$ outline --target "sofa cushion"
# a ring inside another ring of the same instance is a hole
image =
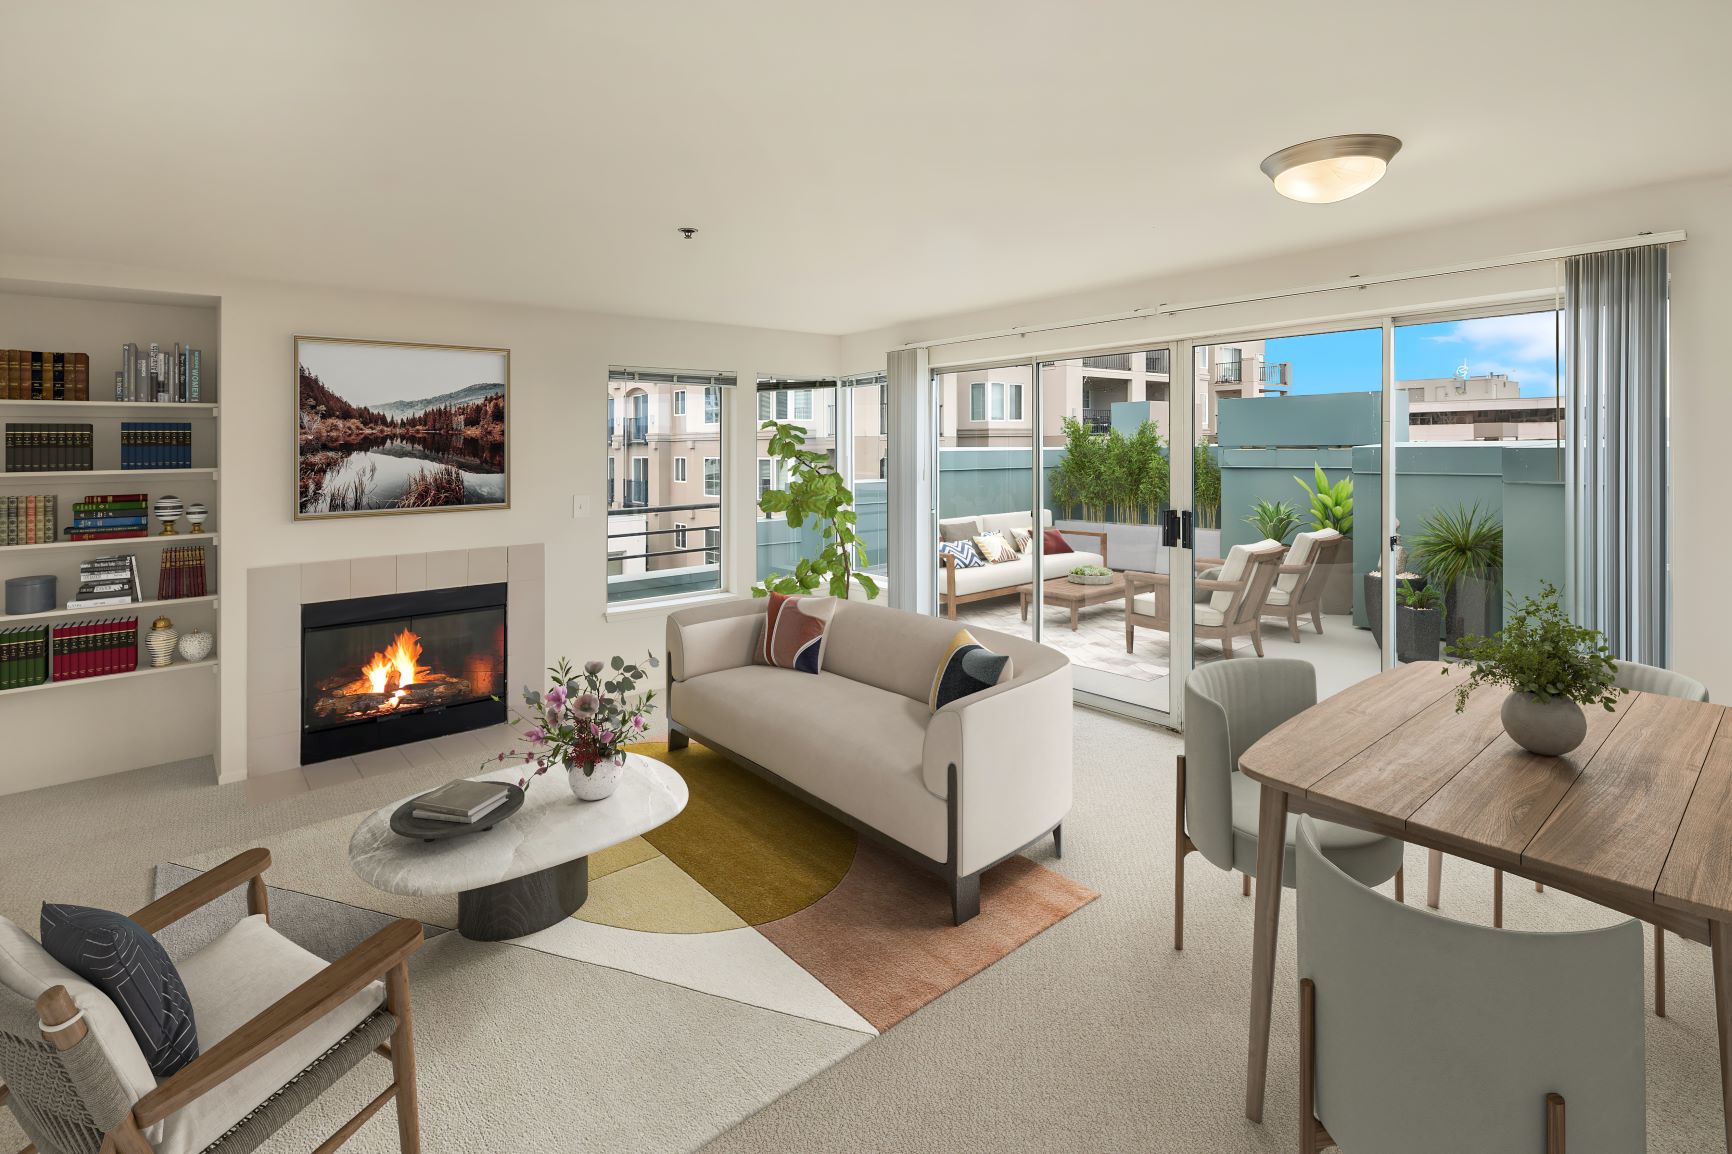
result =
[[[959,517],[939,520],[940,541],[955,541],[968,540],[983,531],[978,517]]]
[[[836,597],[794,596],[771,592],[769,597],[760,643],[753,652],[756,663],[812,674],[820,672],[826,632],[838,603]]]
[[[1050,555],[1062,554],[1074,552],[1073,548],[1065,538],[1062,532],[1056,529],[1046,529],[1043,533],[1043,551]]]
[[[961,596],[999,591],[1007,593],[1032,582],[1033,556],[1021,556],[1011,561],[964,570],[957,570],[954,574],[956,593]],[[1078,551],[1067,554],[1044,554],[1042,558],[1043,580],[1063,576],[1079,565],[1102,565],[1102,559],[1099,554]]]
[[[670,716],[698,736],[767,768],[790,783],[937,862],[946,859],[947,813],[945,803],[927,790],[921,777],[925,738],[930,715],[926,702],[826,671],[810,677],[766,666],[753,665],[715,672],[679,683],[672,690]],[[929,682],[936,649],[929,656],[924,676]]]
[[[1010,657],[987,650],[966,630],[960,630],[941,659],[936,670],[928,703],[930,710],[934,713],[951,702],[992,687],[1013,676]]]
[[[156,1080],[143,1053],[116,1004],[105,994],[54,959],[34,938],[10,920],[0,916],[0,983],[20,997],[33,1001],[52,986],[64,986],[89,1031],[83,1046],[94,1042],[119,1080],[121,1088],[136,1101],[156,1088]],[[146,1130],[146,1136],[154,1141],[161,1133],[161,1122]]]
[[[82,906],[45,903],[41,906],[40,925],[43,946],[55,959],[101,989],[119,1009],[155,1076],[165,1079],[199,1055],[199,1042],[193,1007],[174,963],[154,936],[126,915]]]
[[[852,600],[841,604],[828,632],[823,670],[911,699],[925,707],[935,666],[956,631],[957,623],[943,618],[894,609],[882,604]],[[958,578],[989,571],[989,566],[957,573]]]
[[[183,961],[181,972],[198,1012],[204,1044],[209,1049],[326,967],[327,962],[277,933],[260,914],[243,919],[211,943]],[[374,981],[319,1020],[225,1082],[166,1119],[158,1154],[191,1154],[204,1148],[282,1087],[380,1007],[385,997],[382,983]]]
[[[1026,526],[1013,528],[1005,531],[1013,547],[1019,555],[1027,554],[1031,549],[1034,535],[1033,528]]]
[[[962,541],[944,541],[938,547],[938,553],[942,556],[946,555],[954,558],[954,567],[960,569],[983,567],[986,563],[976,550],[971,540]]]
[[[982,531],[1004,531],[1012,528],[1032,526],[1034,519],[1028,510],[1004,513],[986,514],[979,517]],[[1052,513],[1048,510],[1042,510],[1041,523],[1043,527],[1050,526],[1052,522]]]
[[[1208,604],[1199,603],[1193,606],[1193,621],[1196,626],[1217,627],[1223,623],[1224,617],[1221,611]],[[1156,594],[1152,593],[1143,593],[1133,598],[1134,611],[1153,618],[1157,612]]]
[[[972,540],[975,550],[989,565],[1013,562],[1019,560],[1020,556],[1008,537],[996,530],[975,536]]]

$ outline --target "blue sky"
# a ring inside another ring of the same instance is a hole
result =
[[[1553,315],[1550,311],[1399,327],[1396,331],[1396,375],[1398,380],[1451,376],[1465,361],[1471,376],[1500,371],[1520,382],[1523,396],[1552,396],[1558,389]],[[1268,340],[1265,353],[1269,361],[1291,361],[1293,395],[1350,391],[1378,391],[1381,387],[1380,332],[1375,328]]]

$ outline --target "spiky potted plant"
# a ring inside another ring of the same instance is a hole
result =
[[[1289,536],[1299,527],[1299,511],[1288,501],[1271,501],[1264,499],[1256,502],[1250,514],[1243,519],[1252,526],[1265,538],[1286,544]]]
[[[1336,529],[1345,539],[1325,574],[1321,605],[1323,613],[1348,614],[1353,612],[1352,578],[1354,483],[1350,474],[1331,484],[1320,464],[1314,463],[1314,484],[1295,476],[1295,481],[1307,493],[1311,530]]]
[[[1576,748],[1586,736],[1587,725],[1583,707],[1593,705],[1612,711],[1622,691],[1615,687],[1617,668],[1602,633],[1573,623],[1562,609],[1557,588],[1545,582],[1538,597],[1529,596],[1517,607],[1512,596],[1510,621],[1492,637],[1469,636],[1447,649],[1450,657],[1473,663],[1466,682],[1457,689],[1457,712],[1462,712],[1472,692],[1483,684],[1502,684],[1511,691],[1503,703],[1501,717],[1507,734],[1525,749],[1543,756],[1560,756]]]

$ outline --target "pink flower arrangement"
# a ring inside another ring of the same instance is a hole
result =
[[[512,749],[498,755],[497,762],[518,761],[533,768],[519,783],[520,787],[553,768],[581,769],[590,776],[598,763],[623,757],[623,745],[644,733],[655,707],[656,690],[638,687],[660,663],[652,653],[642,665],[629,663],[617,655],[608,663],[590,661],[577,673],[565,658],[549,670],[553,684],[544,692],[524,687],[525,712],[514,711],[512,725],[527,725],[521,736],[530,749]]]

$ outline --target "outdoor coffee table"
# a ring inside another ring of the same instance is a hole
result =
[[[1125,580],[1122,572],[1114,572],[1109,582],[1102,584],[1079,584],[1062,577],[1044,581],[1044,601],[1046,605],[1069,609],[1071,631],[1077,631],[1079,611],[1083,608],[1115,601],[1123,602],[1125,595]],[[1031,583],[1018,589],[1022,621],[1027,622],[1029,606],[1033,595],[1033,587]]]
[[[588,855],[653,830],[679,814],[688,802],[688,787],[679,774],[666,764],[637,754],[629,754],[615,794],[595,803],[575,800],[561,770],[530,781],[522,809],[483,832],[432,842],[400,836],[390,829],[391,815],[408,797],[383,807],[361,822],[349,845],[350,864],[360,879],[385,892],[414,896],[458,894],[458,930],[467,939],[491,941],[520,937],[554,925],[575,912],[587,900]],[[474,780],[518,782],[523,767],[509,766],[475,776]]]

